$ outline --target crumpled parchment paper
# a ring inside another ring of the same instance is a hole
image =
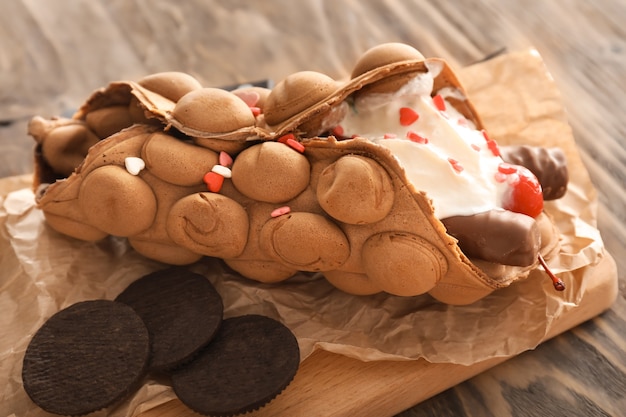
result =
[[[283,321],[297,335],[303,360],[316,349],[323,349],[366,361],[426,359],[431,362],[444,362],[468,365],[494,357],[510,357],[537,346],[549,331],[553,319],[577,306],[585,290],[584,269],[599,262],[603,254],[603,245],[596,224],[596,194],[577,152],[558,91],[537,52],[530,50],[506,55],[460,70],[459,74],[492,137],[502,144],[529,144],[561,147],[567,155],[570,174],[569,190],[564,198],[546,203],[546,210],[552,215],[561,234],[561,254],[549,262],[553,271],[560,274],[567,286],[566,292],[556,292],[542,270],[535,270],[529,278],[498,291],[469,306],[450,306],[439,303],[428,296],[398,297],[384,294],[362,297],[345,294],[313,274],[301,274],[283,283],[271,285],[252,282],[232,273],[218,260],[207,258],[189,268],[208,277],[225,301],[225,318],[251,313],[263,314]],[[59,310],[79,301],[100,298],[112,299],[134,280],[166,265],[147,260],[128,248],[123,240],[108,240],[97,243],[87,243],[65,237],[48,228],[35,204],[28,177],[0,180],[0,391],[0,415],[48,416],[28,399],[21,382],[22,358],[30,339],[47,318]],[[136,395],[114,408],[100,412],[95,415],[133,416],[174,398],[171,389],[156,377],[149,377]]]

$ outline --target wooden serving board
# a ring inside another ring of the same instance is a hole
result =
[[[336,416],[341,417],[392,416],[488,369],[510,358],[506,357],[494,358],[468,366],[443,363],[435,364],[424,360],[364,362],[324,351],[317,351],[302,363],[295,378],[285,391],[263,408],[246,416],[256,417],[279,416]],[[613,304],[618,292],[616,263],[610,255],[606,254],[602,261],[586,271],[587,288],[578,307],[556,318],[544,341],[566,331],[606,310]],[[173,400],[144,413],[140,417],[190,417],[198,415],[177,400]]]

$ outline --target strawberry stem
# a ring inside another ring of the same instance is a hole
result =
[[[547,275],[549,276],[553,283],[554,288],[558,291],[562,291],[565,290],[565,286],[564,282],[553,273],[549,268],[546,263],[541,254],[538,254],[538,259],[540,263],[544,269]]]

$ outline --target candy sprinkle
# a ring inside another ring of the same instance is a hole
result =
[[[408,131],[406,135],[407,139],[408,139],[413,142],[421,144],[428,144],[428,139],[424,137],[413,131]]]
[[[399,109],[400,117],[400,124],[403,126],[408,126],[412,124],[418,120],[419,118],[419,114],[414,110],[408,107],[403,107]]]
[[[393,139],[397,137],[397,135],[393,133],[385,133],[383,137],[385,139]]]
[[[232,177],[232,173],[230,169],[228,167],[220,165],[214,165],[210,171],[218,174],[225,178],[230,178]]]
[[[435,106],[439,111],[443,112],[446,110],[446,106],[444,98],[440,95],[438,94],[433,97],[433,102]]]
[[[205,174],[202,181],[206,184],[209,191],[216,193],[220,191],[222,187],[224,180],[224,176],[212,171]]]
[[[500,173],[507,174],[513,174],[518,172],[517,167],[507,163],[500,163],[498,166],[498,170]]]
[[[485,130],[482,130],[483,137],[484,137],[487,143],[488,148],[492,153],[493,155],[497,157],[501,156],[499,148],[497,142],[489,137],[489,136]]]
[[[223,151],[220,151],[218,159],[220,165],[225,166],[223,167],[228,167],[232,166],[233,160],[231,156],[227,153]]]
[[[284,207],[280,207],[273,210],[270,215],[274,218],[287,214],[291,212],[291,210],[289,206],[282,206]]]
[[[303,153],[305,149],[304,145],[294,139],[287,139],[286,144],[287,145],[293,149],[301,153]]]
[[[507,179],[507,175],[501,172],[496,172],[494,175],[496,182],[500,183],[504,183]]]
[[[332,131],[333,136],[338,137],[343,137],[344,135],[344,130],[342,126],[341,125],[337,125]]]
[[[145,167],[145,161],[142,159],[138,157],[126,157],[124,161],[125,167],[128,172],[132,175],[138,175],[140,171],[144,169]]]
[[[288,140],[295,140],[295,136],[293,133],[289,133],[287,134],[286,134],[277,139],[278,142],[286,144]]]
[[[487,146],[494,156],[498,157],[502,155],[501,154],[497,143],[495,140],[491,140],[487,142]]]
[[[258,92],[254,91],[239,91],[235,94],[251,108],[256,106],[260,99],[260,95]]]
[[[262,112],[260,107],[252,106],[251,105],[250,110],[251,110],[254,117],[255,117],[259,116]]]
[[[448,158],[448,161],[456,172],[459,173],[463,171],[464,169],[457,160],[456,160],[452,158]]]

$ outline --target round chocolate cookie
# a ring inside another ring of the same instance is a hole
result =
[[[129,285],[115,300],[132,307],[146,324],[151,338],[151,354],[149,369],[159,371],[171,369],[189,360],[201,349],[211,341],[220,325],[223,317],[223,303],[220,295],[206,278],[183,268],[173,267],[146,275]]]
[[[141,318],[128,306],[108,300],[83,301],[60,311],[47,320],[34,335],[25,352],[22,374],[24,388],[33,402],[46,411],[62,415],[84,415],[112,405],[129,394],[144,375],[149,356],[149,334]]]
[[[258,315],[246,315],[225,320],[213,341],[191,362],[174,371],[172,375],[172,383],[175,393],[183,403],[193,410],[204,415],[219,416],[230,416],[255,410],[267,404],[285,389],[293,379],[299,366],[300,356],[297,340],[290,330],[281,323],[270,318]]]

